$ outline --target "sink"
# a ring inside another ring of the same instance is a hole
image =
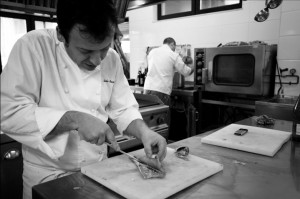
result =
[[[180,87],[174,88],[172,89],[179,90],[195,90],[194,86],[187,86],[185,87]]]
[[[195,88],[193,87],[182,87],[184,88],[179,88],[177,89],[188,90],[195,90]]]
[[[296,102],[297,98],[298,97],[291,96],[277,97],[277,96],[270,99],[263,100],[257,101],[255,103],[255,115],[266,115],[273,118],[278,119],[292,121],[294,120],[293,112],[293,108]]]
[[[182,95],[193,96],[195,92],[196,93],[198,91],[195,87],[194,89],[194,86],[186,86],[182,88],[177,87],[179,88],[173,88],[172,90],[172,94],[170,95]]]
[[[294,105],[296,103],[297,97],[287,96],[289,97],[276,97],[269,100],[266,101],[268,102],[281,104],[290,105]]]

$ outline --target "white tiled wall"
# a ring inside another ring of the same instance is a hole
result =
[[[300,75],[300,0],[284,0],[281,6],[275,9],[270,10],[270,16],[265,22],[259,23],[254,21],[254,17],[259,11],[265,7],[265,1],[261,0],[249,0],[243,2],[243,8],[229,11],[225,11],[166,20],[157,21],[156,16],[156,6],[151,6],[130,11],[128,11],[131,47],[130,59],[131,63],[131,70],[130,72],[131,78],[135,78],[137,74],[138,68],[145,59],[145,51],[147,46],[157,46],[162,45],[163,39],[167,37],[172,37],[176,40],[177,44],[191,44],[192,48],[217,46],[220,42],[224,44],[231,41],[247,41],[260,40],[272,44],[278,44],[278,63],[280,68],[297,69],[296,75]],[[300,92],[300,84],[296,85],[284,85],[284,95],[298,96]],[[294,78],[283,78],[282,81],[295,82]],[[192,75],[186,80],[193,81]],[[278,85],[276,86],[274,93],[277,93]],[[289,72],[284,72],[283,75],[289,74]]]
[[[279,35],[279,40],[278,58],[279,66],[284,69],[285,68],[291,69],[293,68],[297,70],[296,75],[300,76],[300,22],[299,24],[300,16],[300,0],[292,0],[290,1],[283,1],[281,12],[281,21]],[[284,93],[287,95],[294,95],[296,96],[300,94],[300,84],[296,85],[284,85]],[[290,82],[295,82],[295,78],[284,78],[283,81]],[[283,74],[290,74],[288,71]]]

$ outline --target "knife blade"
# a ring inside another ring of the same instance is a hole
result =
[[[131,158],[135,160],[140,163],[141,163],[141,161],[132,155],[128,153],[127,153],[124,151],[120,149],[118,152],[119,152],[126,155]],[[112,145],[113,144],[111,144],[107,142],[104,143],[106,144],[113,149],[114,149]]]
[[[131,158],[137,162],[138,162],[138,164],[146,166],[146,167],[151,169],[157,172],[162,172],[158,170],[159,169],[154,168],[151,166],[140,161],[139,159],[132,155],[128,153],[127,153],[124,151],[120,149],[121,150],[117,151]],[[114,149],[112,145],[113,144],[111,144],[107,142],[103,142],[106,144],[110,147]]]

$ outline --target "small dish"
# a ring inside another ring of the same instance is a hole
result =
[[[175,155],[179,158],[187,160],[187,156],[189,155],[189,148],[185,146],[181,146],[175,149]]]

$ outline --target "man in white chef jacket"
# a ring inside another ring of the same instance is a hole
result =
[[[31,187],[37,184],[79,171],[81,167],[101,160],[106,157],[107,147],[104,142],[110,142],[117,151],[119,149],[113,133],[107,124],[108,118],[112,119],[117,125],[119,131],[136,137],[142,141],[146,155],[150,157],[155,152],[162,161],[166,155],[166,142],[164,138],[147,127],[138,110],[138,105],[124,75],[119,55],[110,46],[113,41],[117,20],[112,0],[59,0],[57,7],[58,26],[56,30],[47,29],[31,31],[17,41],[12,50],[6,66],[1,75],[1,130],[12,138],[21,143],[24,161],[23,182],[23,198],[31,198]]]
[[[170,37],[164,39],[163,45],[150,51],[147,57],[148,71],[144,86],[145,92],[146,94],[150,94],[158,96],[164,103],[164,104],[169,105],[170,101],[170,95],[172,91],[173,78],[176,71],[185,76],[188,76],[192,74],[194,70],[192,57],[184,57],[185,63],[182,58],[178,53],[174,52],[176,48],[176,43],[174,39]]]

